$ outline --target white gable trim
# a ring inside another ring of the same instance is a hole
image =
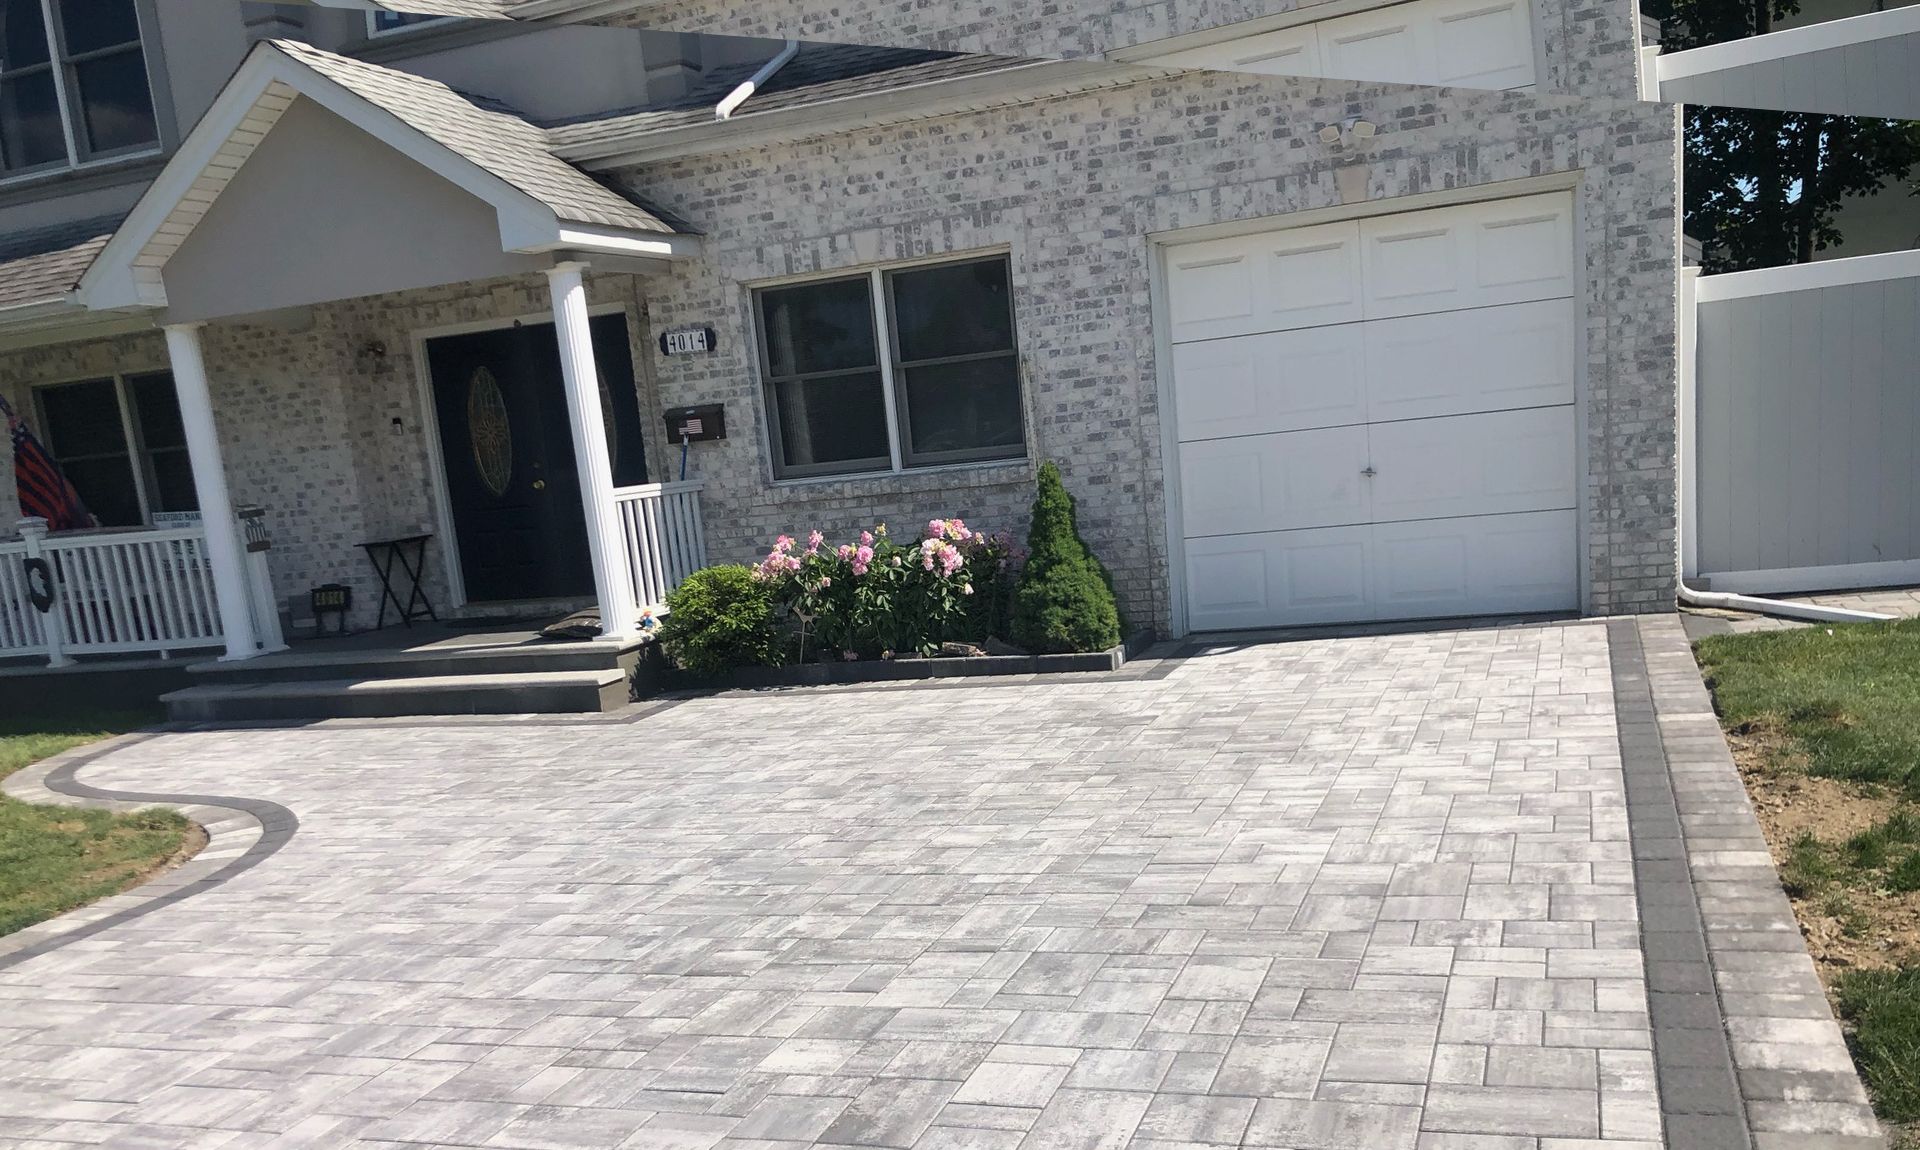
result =
[[[82,278],[77,296],[88,309],[167,306],[162,270],[295,98],[307,98],[496,209],[503,252],[538,252],[566,248],[629,254],[628,233],[605,228],[605,243],[583,242],[576,225],[564,226],[549,206],[419,131],[392,113],[312,69],[270,43],[257,45]],[[697,249],[683,237],[661,237],[667,250],[648,253],[682,257]]]

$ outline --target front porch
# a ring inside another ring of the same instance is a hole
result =
[[[697,241],[548,154],[539,129],[469,102],[443,86],[280,43],[259,46],[85,274],[75,296],[89,316],[116,315],[124,333],[104,339],[44,332],[0,372],[16,406],[53,430],[55,456],[92,465],[83,496],[114,529],[51,533],[29,519],[0,541],[0,661],[89,662],[106,656],[176,658],[217,651],[221,667],[262,659],[258,680],[286,671],[283,616],[302,616],[315,587],[348,585],[357,627],[372,624],[383,593],[362,544],[426,536],[425,591],[441,615],[525,615],[528,601],[598,608],[599,643],[616,654],[630,649],[671,588],[707,560],[698,479],[657,482],[669,453],[647,371],[645,298],[638,284],[697,251]],[[412,576],[394,573],[403,601]],[[117,394],[119,418],[102,414]]]

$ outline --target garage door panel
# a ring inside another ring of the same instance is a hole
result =
[[[1187,579],[1190,626],[1197,630],[1223,630],[1276,625],[1276,619],[1292,624],[1335,622],[1363,617],[1367,610],[1370,527],[1343,527],[1190,541],[1187,550]]]
[[[1485,411],[1573,403],[1575,394],[1574,357],[1574,308],[1571,300],[1555,300],[1468,312],[1406,317],[1365,324],[1367,419],[1375,421],[1421,418]]]
[[[1367,464],[1367,434],[1364,425],[1189,443],[1181,447],[1182,526],[1189,536],[1238,534],[1366,522],[1369,517],[1361,472]]]
[[[1360,423],[1366,420],[1364,339],[1361,326],[1352,324],[1177,345],[1172,349],[1178,438],[1188,441]]]
[[[1371,514],[1376,522],[1563,509],[1576,505],[1573,408],[1555,407],[1379,424],[1370,427],[1370,458],[1378,474],[1371,480]]]
[[[1364,276],[1364,314],[1369,320],[1572,296],[1571,201],[1558,194],[1382,217],[1363,222]]]
[[[1361,318],[1359,231],[1356,223],[1340,223],[1168,248],[1167,275],[1172,342],[1180,343],[1353,321]]]
[[[1569,545],[1575,529],[1572,510],[1373,526],[1371,565],[1374,617],[1383,619],[1574,610],[1578,607],[1578,580],[1573,549]]]
[[[1504,89],[1533,84],[1535,76],[1529,5],[1511,0],[1493,3],[1477,2],[1460,3],[1456,1],[1437,7],[1433,28],[1434,61],[1438,70],[1433,81],[1441,85]]]
[[[1325,76],[1318,32],[1311,24],[1270,32],[1240,37],[1233,40],[1155,57],[1150,63],[1170,67],[1240,70],[1273,75]]]
[[[1327,77],[1356,80],[1391,80],[1403,83],[1429,83],[1435,71],[1426,29],[1401,13],[1406,6],[1397,6],[1386,13],[1330,22],[1320,30]]]

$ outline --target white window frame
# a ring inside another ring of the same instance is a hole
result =
[[[65,162],[50,162],[12,172],[0,172],[0,186],[62,172],[82,171],[123,161],[160,154],[164,150],[166,133],[156,85],[148,7],[142,0],[133,0],[133,9],[139,33],[139,43],[155,137],[154,142],[96,153],[83,149],[74,106],[78,94],[71,60],[66,50],[64,31],[58,22],[61,3],[82,3],[86,0],[39,0],[66,152]]]
[[[388,10],[383,12],[370,10],[365,14],[368,40],[409,34],[419,29],[442,25],[458,19],[454,16],[443,14],[413,13]],[[379,26],[379,18],[382,14],[405,16],[422,16],[426,18],[407,22],[394,27],[383,28]]]
[[[1010,248],[993,248],[857,268],[842,269],[747,284],[751,343],[764,411],[762,429],[774,484],[811,484],[932,473],[940,471],[1028,465],[1032,457],[1031,430],[1028,390],[1020,354],[1019,312],[1013,297],[1015,275]],[[1019,453],[999,457],[935,462],[915,466],[907,464],[897,382],[897,348],[891,296],[885,280],[891,274],[947,265],[985,262],[997,258],[1007,264],[1012,346],[1009,353],[1014,362],[1021,412],[1021,441]],[[888,439],[888,466],[857,470],[817,471],[810,469],[786,473],[777,425],[779,414],[763,337],[761,293],[865,277],[868,282]]]
[[[158,375],[172,376],[171,368],[161,365],[149,369],[85,375],[32,385],[30,392],[32,409],[49,454],[57,458],[53,429],[44,404],[44,393],[62,388],[110,381],[113,387],[142,525],[152,526],[155,513],[152,485],[157,479],[150,471],[152,450],[147,445],[137,415],[131,387],[132,379]],[[158,449],[170,452],[187,450],[183,446]]]

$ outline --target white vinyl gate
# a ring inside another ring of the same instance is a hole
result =
[[[1557,193],[1167,246],[1165,260],[1187,620],[1192,630],[1576,609],[1580,600],[1577,567],[1576,322],[1571,198]]]

